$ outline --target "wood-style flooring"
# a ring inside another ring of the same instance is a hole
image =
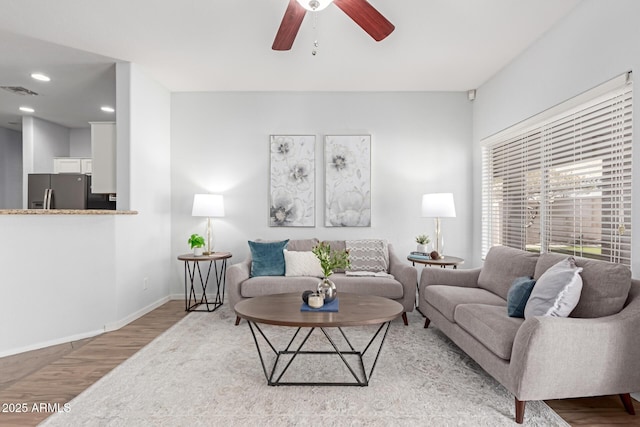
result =
[[[76,396],[185,316],[184,301],[171,301],[120,329],[92,338],[8,357],[0,358],[0,426],[34,426],[48,417],[56,403],[62,407]],[[546,401],[557,413],[573,426],[640,426],[640,404],[634,400],[637,416],[631,416],[624,411],[620,399],[616,396],[606,397]],[[4,405],[26,404],[27,413],[1,412]],[[35,405],[42,412],[33,411]]]

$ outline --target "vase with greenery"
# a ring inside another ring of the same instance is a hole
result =
[[[429,242],[430,244],[430,239],[428,235],[424,234],[423,234],[416,236],[416,242],[418,243],[417,248],[417,252],[425,253],[429,252],[427,246]]]
[[[321,267],[324,277],[322,281],[318,285],[318,292],[324,295],[326,303],[335,299],[337,295],[337,290],[334,282],[329,279],[330,277],[336,269],[346,269],[350,267],[349,255],[347,250],[332,250],[329,244],[325,242],[319,242],[312,250],[320,262]]]
[[[188,243],[193,251],[194,255],[197,256],[202,256],[203,252],[203,249],[205,245],[205,239],[201,236],[197,234],[192,234],[188,240]]]

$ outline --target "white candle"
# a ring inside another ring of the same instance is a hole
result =
[[[309,296],[308,301],[308,305],[313,308],[318,308],[322,307],[324,303],[324,299],[323,296],[314,293]]]

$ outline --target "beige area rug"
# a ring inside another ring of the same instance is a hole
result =
[[[247,322],[234,326],[234,315],[226,304],[215,313],[191,313],[186,317],[88,389],[71,402],[69,412],[55,414],[42,424],[48,426],[255,426],[307,426],[514,426],[514,398],[435,328],[423,329],[423,320],[419,313],[409,313],[409,326],[405,328],[400,319],[393,321],[368,387],[268,386]],[[337,356],[306,355],[296,359],[287,373],[291,378],[332,378],[346,374]],[[568,425],[543,402],[527,402],[525,426],[564,426]],[[367,342],[376,327],[344,328],[356,348]],[[265,326],[265,332],[282,346],[291,338],[292,329]],[[308,345],[323,346],[325,341],[317,329],[309,341]],[[366,364],[376,355],[367,352]],[[339,335],[331,334],[339,341]]]

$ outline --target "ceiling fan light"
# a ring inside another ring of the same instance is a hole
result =
[[[327,7],[327,6],[333,2],[333,0],[297,0],[298,3],[307,10],[310,11],[317,11],[322,10]]]

